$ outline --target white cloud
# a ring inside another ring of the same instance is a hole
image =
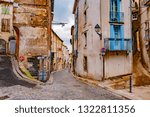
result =
[[[73,5],[73,1],[75,0],[73,0],[69,2],[65,0],[61,1],[61,2],[65,2],[63,4],[60,3],[60,0],[56,0],[55,7],[54,21],[56,22],[57,20],[57,23],[64,22],[62,23],[67,23],[64,27],[57,25],[53,25],[53,29],[58,35],[63,41],[64,39],[64,44],[67,46],[71,53],[72,47],[70,43],[70,39],[72,38],[71,33],[71,27],[74,23],[74,17],[72,13]],[[65,1],[67,3],[68,3],[66,7]]]

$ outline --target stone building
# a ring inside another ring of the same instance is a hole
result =
[[[37,58],[42,56],[46,58],[44,61],[44,68],[48,73],[49,71],[49,66],[50,62],[49,59],[50,55],[51,37],[51,25],[53,17],[54,0],[14,0],[13,7],[14,5],[13,14],[13,26],[15,31],[16,39],[16,55],[17,57],[25,66],[27,68],[32,72],[33,72],[33,75],[37,75],[38,73],[40,61],[40,60]],[[20,59],[24,58],[25,59],[21,60]]]
[[[69,63],[69,51],[67,46],[63,44],[62,51],[63,49],[63,69],[67,68],[67,66]]]
[[[73,11],[74,16],[75,14],[74,36],[74,46],[75,44],[74,50],[74,54],[76,58],[75,63],[76,61],[75,71],[77,75],[84,77],[92,78],[98,80],[102,80],[113,77],[127,75],[131,75],[132,73],[132,43],[131,28],[132,30],[131,21],[131,1],[129,0],[75,0]]]
[[[143,64],[144,64],[146,69],[150,72],[150,0],[141,0],[140,3],[140,24],[141,22],[140,29],[141,29],[140,32],[141,44],[142,50],[142,54]]]
[[[135,50],[139,50],[141,54],[142,61],[144,66],[147,70],[148,71],[150,72],[150,0],[134,0],[131,2],[133,2],[132,6],[133,22],[133,32],[134,46]]]
[[[52,30],[51,34],[52,40],[51,50],[52,56],[52,61],[51,66],[53,67],[51,67],[53,71],[55,71],[63,69],[63,40]]]
[[[9,1],[11,0],[1,0],[0,3],[0,54],[7,54],[5,53],[9,54],[13,53],[15,50],[14,40],[13,35],[14,37],[13,28],[13,0]]]

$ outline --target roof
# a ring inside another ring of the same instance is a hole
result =
[[[55,36],[56,35],[60,41],[64,42],[56,33],[53,29],[52,32],[52,34],[53,32]]]
[[[0,3],[13,3],[15,1],[13,0],[0,0]]]

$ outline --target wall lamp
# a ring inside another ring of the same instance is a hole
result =
[[[95,27],[95,29],[96,33],[100,36],[100,40],[102,40],[102,31],[101,27],[97,24]]]

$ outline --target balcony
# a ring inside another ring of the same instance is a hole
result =
[[[106,38],[104,42],[106,50],[107,51],[124,51],[128,52],[132,51],[132,40],[130,39],[119,39],[111,38],[107,38],[107,40]]]
[[[143,4],[146,6],[150,6],[150,0],[143,0]]]
[[[122,12],[115,12],[111,11],[110,14],[110,23],[124,23],[124,13]]]

